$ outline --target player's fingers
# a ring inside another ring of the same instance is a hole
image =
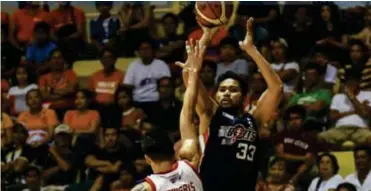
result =
[[[194,39],[192,37],[189,41],[189,44],[192,52],[193,52],[195,47],[194,43]]]
[[[200,53],[201,57],[202,56],[205,54],[207,47],[204,45],[202,45]]]
[[[174,63],[176,64],[176,65],[182,68],[185,68],[185,63],[183,63],[178,61]]]
[[[191,51],[191,47],[189,41],[187,41],[185,42],[186,46],[186,51],[188,55]]]
[[[194,51],[195,51],[196,56],[200,55],[199,54],[200,49],[199,48],[199,43],[198,39],[195,43]]]

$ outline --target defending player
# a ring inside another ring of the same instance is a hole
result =
[[[151,166],[154,174],[147,177],[145,182],[142,183],[133,188],[132,191],[152,191],[156,190],[161,191],[203,191],[202,184],[197,172],[200,160],[200,151],[198,141],[198,128],[193,122],[194,112],[196,104],[197,92],[197,84],[203,56],[206,46],[200,47],[197,42],[195,46],[192,41],[185,47],[187,48],[188,56],[187,62],[189,67],[188,87],[185,93],[183,105],[180,118],[180,129],[182,145],[179,151],[179,158],[182,160],[176,161],[174,159],[174,150],[168,136],[161,132],[150,132],[145,135],[142,145],[146,160]]]
[[[257,107],[253,114],[243,113],[243,101],[247,91],[247,85],[244,80],[235,73],[231,72],[227,72],[218,79],[217,88],[217,92],[215,97],[216,101],[210,99],[203,84],[199,80],[196,111],[200,118],[200,134],[208,133],[209,135],[200,169],[200,175],[203,182],[204,190],[208,191],[243,190],[254,191],[258,173],[258,156],[259,149],[258,145],[259,137],[258,130],[266,124],[278,107],[282,94],[282,83],[279,77],[272,69],[270,65],[257,49],[253,43],[253,20],[251,17],[247,22],[247,32],[244,41],[240,42],[240,48],[248,54],[254,61],[257,65],[267,84],[268,88],[262,95],[258,102]],[[207,44],[215,33],[217,29],[209,29],[201,26],[204,32],[203,36],[201,40],[203,44]],[[180,67],[189,68],[188,64],[177,63]],[[183,72],[184,78],[187,79],[188,72]]]

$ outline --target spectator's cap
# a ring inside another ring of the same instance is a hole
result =
[[[59,134],[60,133],[64,133],[68,134],[72,133],[72,132],[69,126],[65,124],[60,124],[62,125],[57,126],[54,131],[55,135]]]
[[[41,174],[41,169],[38,167],[34,165],[30,165],[24,170],[23,174],[24,172],[24,176],[27,176],[29,172],[33,171],[37,171],[36,172],[39,177]]]

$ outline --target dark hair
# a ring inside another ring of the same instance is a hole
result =
[[[214,61],[210,60],[204,60],[202,64],[204,65],[202,66],[203,68],[207,66],[211,68],[213,70],[213,74],[216,75],[217,67],[217,65]]]
[[[269,162],[268,166],[269,168],[273,167],[276,163],[281,162],[281,161],[285,163],[286,166],[286,162],[283,158],[275,157],[270,161]]]
[[[362,76],[358,74],[360,73],[353,70],[350,70],[345,73],[346,74],[345,78],[345,82],[352,81],[352,80],[355,81],[361,81],[362,77]]]
[[[361,47],[362,51],[363,53],[364,51],[364,53],[368,51],[368,48],[365,44],[365,43],[360,40],[356,39],[353,39],[349,41],[349,47],[354,46],[352,45],[357,45]]]
[[[104,5],[108,6],[113,7],[113,3],[115,2],[112,1],[97,1],[96,0],[95,5],[97,9],[100,5]]]
[[[77,96],[78,93],[82,93],[84,95],[88,102],[88,106],[86,107],[91,108],[93,108],[91,107],[95,104],[94,103],[95,92],[93,92],[87,89],[81,89],[77,90],[77,91],[75,95]]]
[[[331,19],[330,17],[331,23],[332,21],[334,25],[338,25],[340,21],[340,14],[339,7],[333,2],[315,2],[314,5],[317,6],[316,14],[317,14],[316,22],[318,23],[322,23],[324,22],[321,17],[321,10],[323,6],[328,6],[330,9]]]
[[[161,21],[162,22],[164,22],[165,19],[170,18],[174,20],[177,26],[179,23],[179,17],[176,15],[172,13],[166,13],[166,14],[162,16]]]
[[[153,39],[149,37],[144,37],[146,38],[142,38],[138,44],[137,50],[139,50],[140,47],[145,43],[149,44],[152,48],[153,50],[157,50],[157,48],[158,48],[156,43]]]
[[[19,85],[16,75],[18,69],[22,68],[24,69],[26,74],[27,74],[27,80],[28,84],[31,84],[35,82],[36,77],[34,73],[30,71],[29,67],[28,67],[25,65],[20,65],[15,68],[15,73],[12,79],[13,85]]]
[[[13,132],[19,132],[25,135],[26,135],[27,138],[29,134],[27,129],[24,125],[20,123],[16,123],[13,127]]]
[[[239,47],[238,40],[232,37],[227,37],[223,38],[220,42],[219,48],[220,47],[222,47],[226,45],[230,45],[234,47],[237,50],[235,51],[239,50]]]
[[[304,68],[304,71],[312,70],[312,69],[316,70],[319,74],[321,74],[321,70],[322,71],[320,66],[318,64],[311,62],[310,62],[306,64]]]
[[[123,92],[127,93],[130,98],[131,103],[132,105],[134,101],[133,100],[133,89],[134,89],[131,85],[127,85],[124,84],[120,85],[117,89],[115,93],[115,101],[118,107],[117,98],[119,93]]]
[[[166,80],[167,80],[171,83],[169,84],[173,87],[172,88],[176,89],[175,88],[174,80],[170,77],[168,76],[163,76],[165,77],[161,77],[161,78],[157,80],[157,88],[161,87],[160,86],[161,81]]]
[[[339,190],[343,188],[348,190],[351,191],[357,191],[357,189],[353,184],[346,182],[347,183],[342,183],[337,186],[336,191],[341,191]]]
[[[337,158],[332,154],[330,153],[325,153],[321,154],[318,158],[317,163],[319,164],[322,158],[325,157],[329,157],[332,163],[333,167],[333,174],[337,174],[339,170],[340,167],[339,166]]]
[[[143,137],[142,140],[142,149],[144,153],[145,154],[149,156],[152,160],[158,161],[169,160],[173,158],[174,156],[175,152],[173,148],[173,144],[170,139],[168,135],[165,131],[160,130],[156,128],[147,132]]]
[[[331,52],[327,49],[324,47],[320,46],[316,46],[313,48],[313,52],[315,53],[319,53],[326,57],[326,58],[330,58]]]
[[[119,58],[118,57],[116,51],[108,47],[104,47],[100,52],[100,58],[102,58],[105,52],[110,52],[114,58],[115,59]]]
[[[29,95],[33,92],[35,92],[39,95],[41,99],[43,99],[42,96],[41,90],[39,89],[33,89],[29,90],[26,94],[26,104],[28,101],[27,100],[29,99]]]
[[[34,171],[36,171],[37,176],[41,176],[41,172],[40,168],[34,165],[29,165],[24,171],[23,173],[25,177],[27,177],[29,172]]]
[[[36,32],[40,31],[44,32],[48,34],[50,34],[50,27],[48,23],[44,22],[39,22],[35,24],[33,31]]]
[[[287,121],[289,118],[290,114],[299,114],[302,119],[305,120],[306,116],[306,110],[303,106],[299,105],[295,105],[293,106],[292,106],[286,109],[284,116],[285,121]]]
[[[218,77],[217,82],[217,90],[222,82],[225,80],[230,78],[231,79],[238,81],[239,85],[241,89],[242,96],[245,96],[247,93],[248,87],[247,83],[241,76],[236,73],[231,71],[227,71]]]
[[[371,147],[367,145],[361,145],[354,148],[354,153],[358,152],[359,151],[366,151],[366,152],[370,158],[371,156]]]

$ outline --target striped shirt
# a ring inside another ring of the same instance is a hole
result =
[[[351,63],[345,64],[345,66],[338,71],[339,73],[339,77],[342,83],[344,83],[346,79],[346,74],[353,73],[359,74],[361,77],[361,81],[360,86],[362,90],[371,90],[371,58],[369,58],[367,62],[362,66],[352,65]]]

